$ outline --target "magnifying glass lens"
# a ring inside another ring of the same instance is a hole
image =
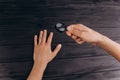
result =
[[[59,23],[58,22],[55,26],[56,30],[60,32],[62,32],[66,31],[66,29],[64,25],[65,24]]]

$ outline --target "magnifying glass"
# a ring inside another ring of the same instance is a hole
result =
[[[64,24],[62,23],[56,23],[55,26],[56,30],[60,32],[65,32],[66,30],[66,28]]]

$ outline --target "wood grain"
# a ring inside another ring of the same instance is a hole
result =
[[[107,52],[106,52],[98,47],[94,46],[91,45],[86,43],[82,45],[77,44],[64,33],[60,33],[56,31],[55,26],[56,23],[59,22],[63,23],[67,26],[71,24],[80,23],[84,24],[93,29],[109,37],[115,41],[119,43],[120,43],[120,1],[118,0],[31,0],[27,1],[23,0],[0,0],[0,80],[25,80],[27,77],[29,73],[33,63],[32,59],[33,47],[33,39],[34,35],[39,33],[40,30],[47,29],[50,33],[50,31],[54,32],[53,44],[52,45],[53,49],[60,42],[63,46],[61,50],[55,59],[48,66],[45,72],[44,79],[45,80],[119,80],[120,78],[120,66],[119,62],[115,60],[112,56],[108,55]]]

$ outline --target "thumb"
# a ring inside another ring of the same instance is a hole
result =
[[[54,58],[60,50],[62,46],[61,44],[58,44],[54,50],[52,54],[53,59]]]
[[[71,25],[67,27],[67,30],[72,34],[78,37],[81,37],[82,32],[86,32],[86,31],[82,26],[78,25]]]

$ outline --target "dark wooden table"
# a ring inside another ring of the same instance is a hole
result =
[[[29,73],[33,63],[32,59],[33,45],[33,37],[34,35],[39,33],[39,31],[44,29],[48,29],[49,32],[52,31],[54,32],[53,44],[52,47],[56,46],[57,43],[62,43],[63,46],[61,50],[55,59],[50,63],[49,64],[45,72],[44,79],[45,80],[120,80],[120,63],[112,57],[109,55],[103,50],[98,47],[85,43],[86,44],[80,45],[76,44],[73,40],[66,36],[66,34],[57,32],[54,27],[57,22],[61,22],[67,25],[73,24],[76,23],[81,23],[86,25],[91,28],[96,30],[101,33],[109,37],[115,41],[119,43],[120,43],[120,1],[118,0],[0,0],[0,80],[25,80]]]

